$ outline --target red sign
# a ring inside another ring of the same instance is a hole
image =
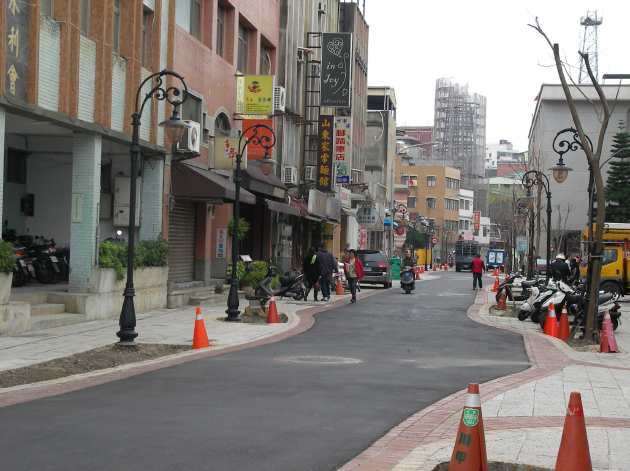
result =
[[[265,150],[263,146],[250,143],[247,146],[247,160],[260,160],[265,158]],[[268,126],[273,129],[273,119],[252,120],[243,120],[243,129],[246,130],[252,126],[258,124],[262,124]],[[272,139],[271,132],[264,128],[258,128],[258,136],[268,136]],[[267,158],[272,158],[271,153]]]
[[[368,242],[368,238],[367,229],[363,228],[362,227],[359,231],[359,250],[363,250],[367,249]]]
[[[473,211],[473,229],[478,232],[480,229],[480,211]]]

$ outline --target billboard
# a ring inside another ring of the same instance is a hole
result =
[[[334,117],[331,115],[320,115],[319,132],[318,174],[317,181],[317,189],[324,192],[329,192],[332,188],[332,168],[333,137]]]
[[[350,172],[351,158],[352,118],[349,116],[335,117],[334,140],[334,160],[336,183],[350,183]]]
[[[250,143],[247,146],[247,160],[260,160],[265,158],[265,150],[263,146],[258,144]],[[244,119],[242,127],[244,131],[257,124],[262,124],[267,126],[273,130],[273,119]],[[272,139],[271,132],[264,128],[257,128],[257,136],[268,136]],[[272,153],[273,149],[269,149],[269,158],[272,158]],[[247,137],[252,136],[248,132]]]
[[[265,118],[273,114],[273,96],[274,76],[270,75],[245,75],[237,77],[236,97],[237,101],[236,106],[236,113],[248,116]]]
[[[320,105],[334,107],[350,107],[351,103],[351,93],[352,47],[352,33],[322,33],[322,53],[320,87]]]

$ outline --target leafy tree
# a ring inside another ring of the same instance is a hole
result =
[[[405,243],[406,247],[407,246],[413,247],[413,249],[418,249],[426,247],[426,239],[427,235],[421,232],[414,228],[408,228]]]
[[[613,137],[612,158],[609,165],[608,178],[605,191],[606,201],[606,218],[607,222],[622,222],[626,223],[630,222],[630,133],[621,131]]]

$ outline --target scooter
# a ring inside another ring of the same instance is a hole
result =
[[[25,246],[14,245],[15,263],[13,273],[12,286],[17,287],[24,286],[31,278],[35,278],[35,271],[31,259],[27,257]]]
[[[519,320],[523,321],[530,317],[534,323],[538,321],[539,310],[542,302],[552,295],[554,291],[549,288],[550,284],[549,285],[543,280],[527,280],[522,283],[523,288],[529,290],[529,296],[527,300],[521,304],[518,316]]]
[[[415,288],[415,275],[414,271],[412,267],[407,266],[402,269],[400,277],[401,283],[401,288],[404,290],[405,294],[410,294]]]
[[[298,272],[288,273],[284,276],[280,278],[281,286],[276,289],[271,288],[272,279],[276,276],[277,270],[274,266],[269,266],[266,276],[259,283],[255,290],[255,296],[263,307],[267,304],[271,297],[290,297],[297,301],[301,300],[305,298],[306,290],[304,283],[304,275]]]
[[[522,283],[524,280],[523,276],[517,272],[518,273],[513,273],[508,276],[501,282],[497,291],[496,298],[497,304],[504,291],[508,301],[525,301],[528,297],[528,292],[522,287]]]

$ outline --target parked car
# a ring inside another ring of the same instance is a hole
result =
[[[385,254],[382,252],[374,250],[357,250],[357,255],[362,263],[364,268],[364,277],[361,281],[361,284],[381,284],[385,288],[390,288],[392,285],[392,277],[390,264]]]

